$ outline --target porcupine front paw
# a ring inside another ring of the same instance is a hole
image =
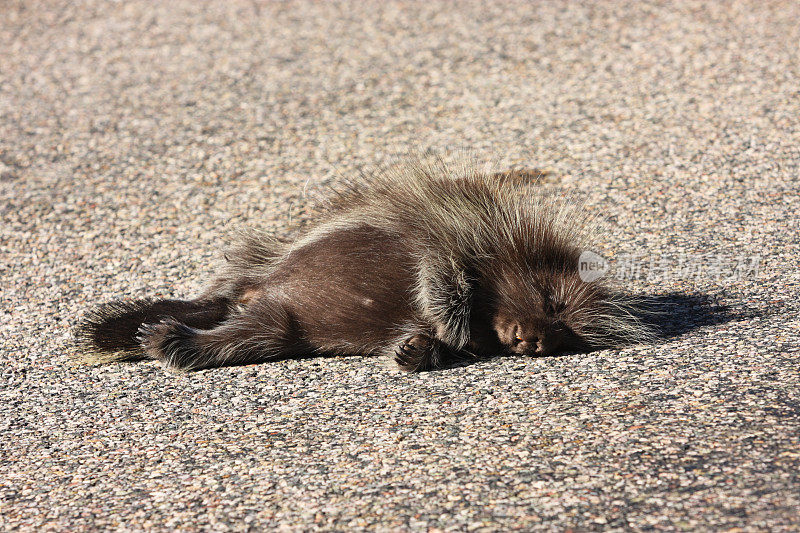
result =
[[[424,334],[417,334],[407,339],[395,349],[395,360],[400,369],[410,372],[418,372],[446,368],[455,361],[459,359],[450,348],[434,337]]]

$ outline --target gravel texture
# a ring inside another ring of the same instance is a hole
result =
[[[292,530],[465,531],[594,529],[799,530],[800,497],[800,227],[800,4],[795,1],[623,3],[258,2],[47,2],[8,0],[0,8],[0,337],[0,527],[6,530]],[[617,260],[636,253],[646,264],[670,264],[667,277],[637,275],[631,285],[664,301],[667,336],[651,345],[544,359],[506,358],[435,373],[406,376],[377,359],[351,357],[283,362],[178,375],[154,363],[92,367],[76,363],[71,330],[89,305],[118,297],[190,296],[206,282],[232,227],[248,220],[284,225],[288,217],[303,217],[303,192],[414,150],[466,148],[507,168],[545,168],[545,188],[582,198],[607,221],[602,252]],[[713,268],[745,256],[758,259],[736,279]]]

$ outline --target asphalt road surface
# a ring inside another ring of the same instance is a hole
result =
[[[374,530],[378,531],[617,530],[797,530],[800,526],[800,227],[800,3],[789,1],[645,3],[255,2],[46,2],[6,0],[0,4],[0,523],[4,530]],[[544,189],[580,198],[605,221],[600,250],[633,290],[657,297],[664,307],[665,336],[652,344],[551,358],[503,358],[439,372],[407,376],[380,359],[352,357],[290,361],[180,375],[153,363],[93,367],[78,363],[71,330],[88,307],[117,297],[192,296],[207,282],[233,228],[244,223],[285,224],[304,218],[303,195],[360,170],[389,162],[413,150],[445,151],[465,148],[503,168],[545,169]]]

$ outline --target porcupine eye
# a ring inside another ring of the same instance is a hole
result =
[[[557,315],[563,311],[565,307],[564,304],[551,301],[548,301],[545,307],[545,313],[549,316],[553,317]]]

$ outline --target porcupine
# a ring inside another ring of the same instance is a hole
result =
[[[583,351],[652,339],[652,329],[641,320],[636,300],[600,279],[589,283],[580,279],[579,260],[592,224],[582,208],[550,198],[515,180],[480,171],[474,163],[452,167],[440,160],[418,160],[364,175],[330,191],[315,221],[299,231],[294,241],[284,241],[261,229],[245,233],[226,255],[227,262],[205,292],[193,300],[160,299],[111,302],[89,313],[80,326],[77,335],[95,363],[155,359],[171,367],[188,370],[255,363],[317,354],[389,355],[406,371],[419,371],[448,367],[458,361],[503,354],[543,356],[560,352]]]

